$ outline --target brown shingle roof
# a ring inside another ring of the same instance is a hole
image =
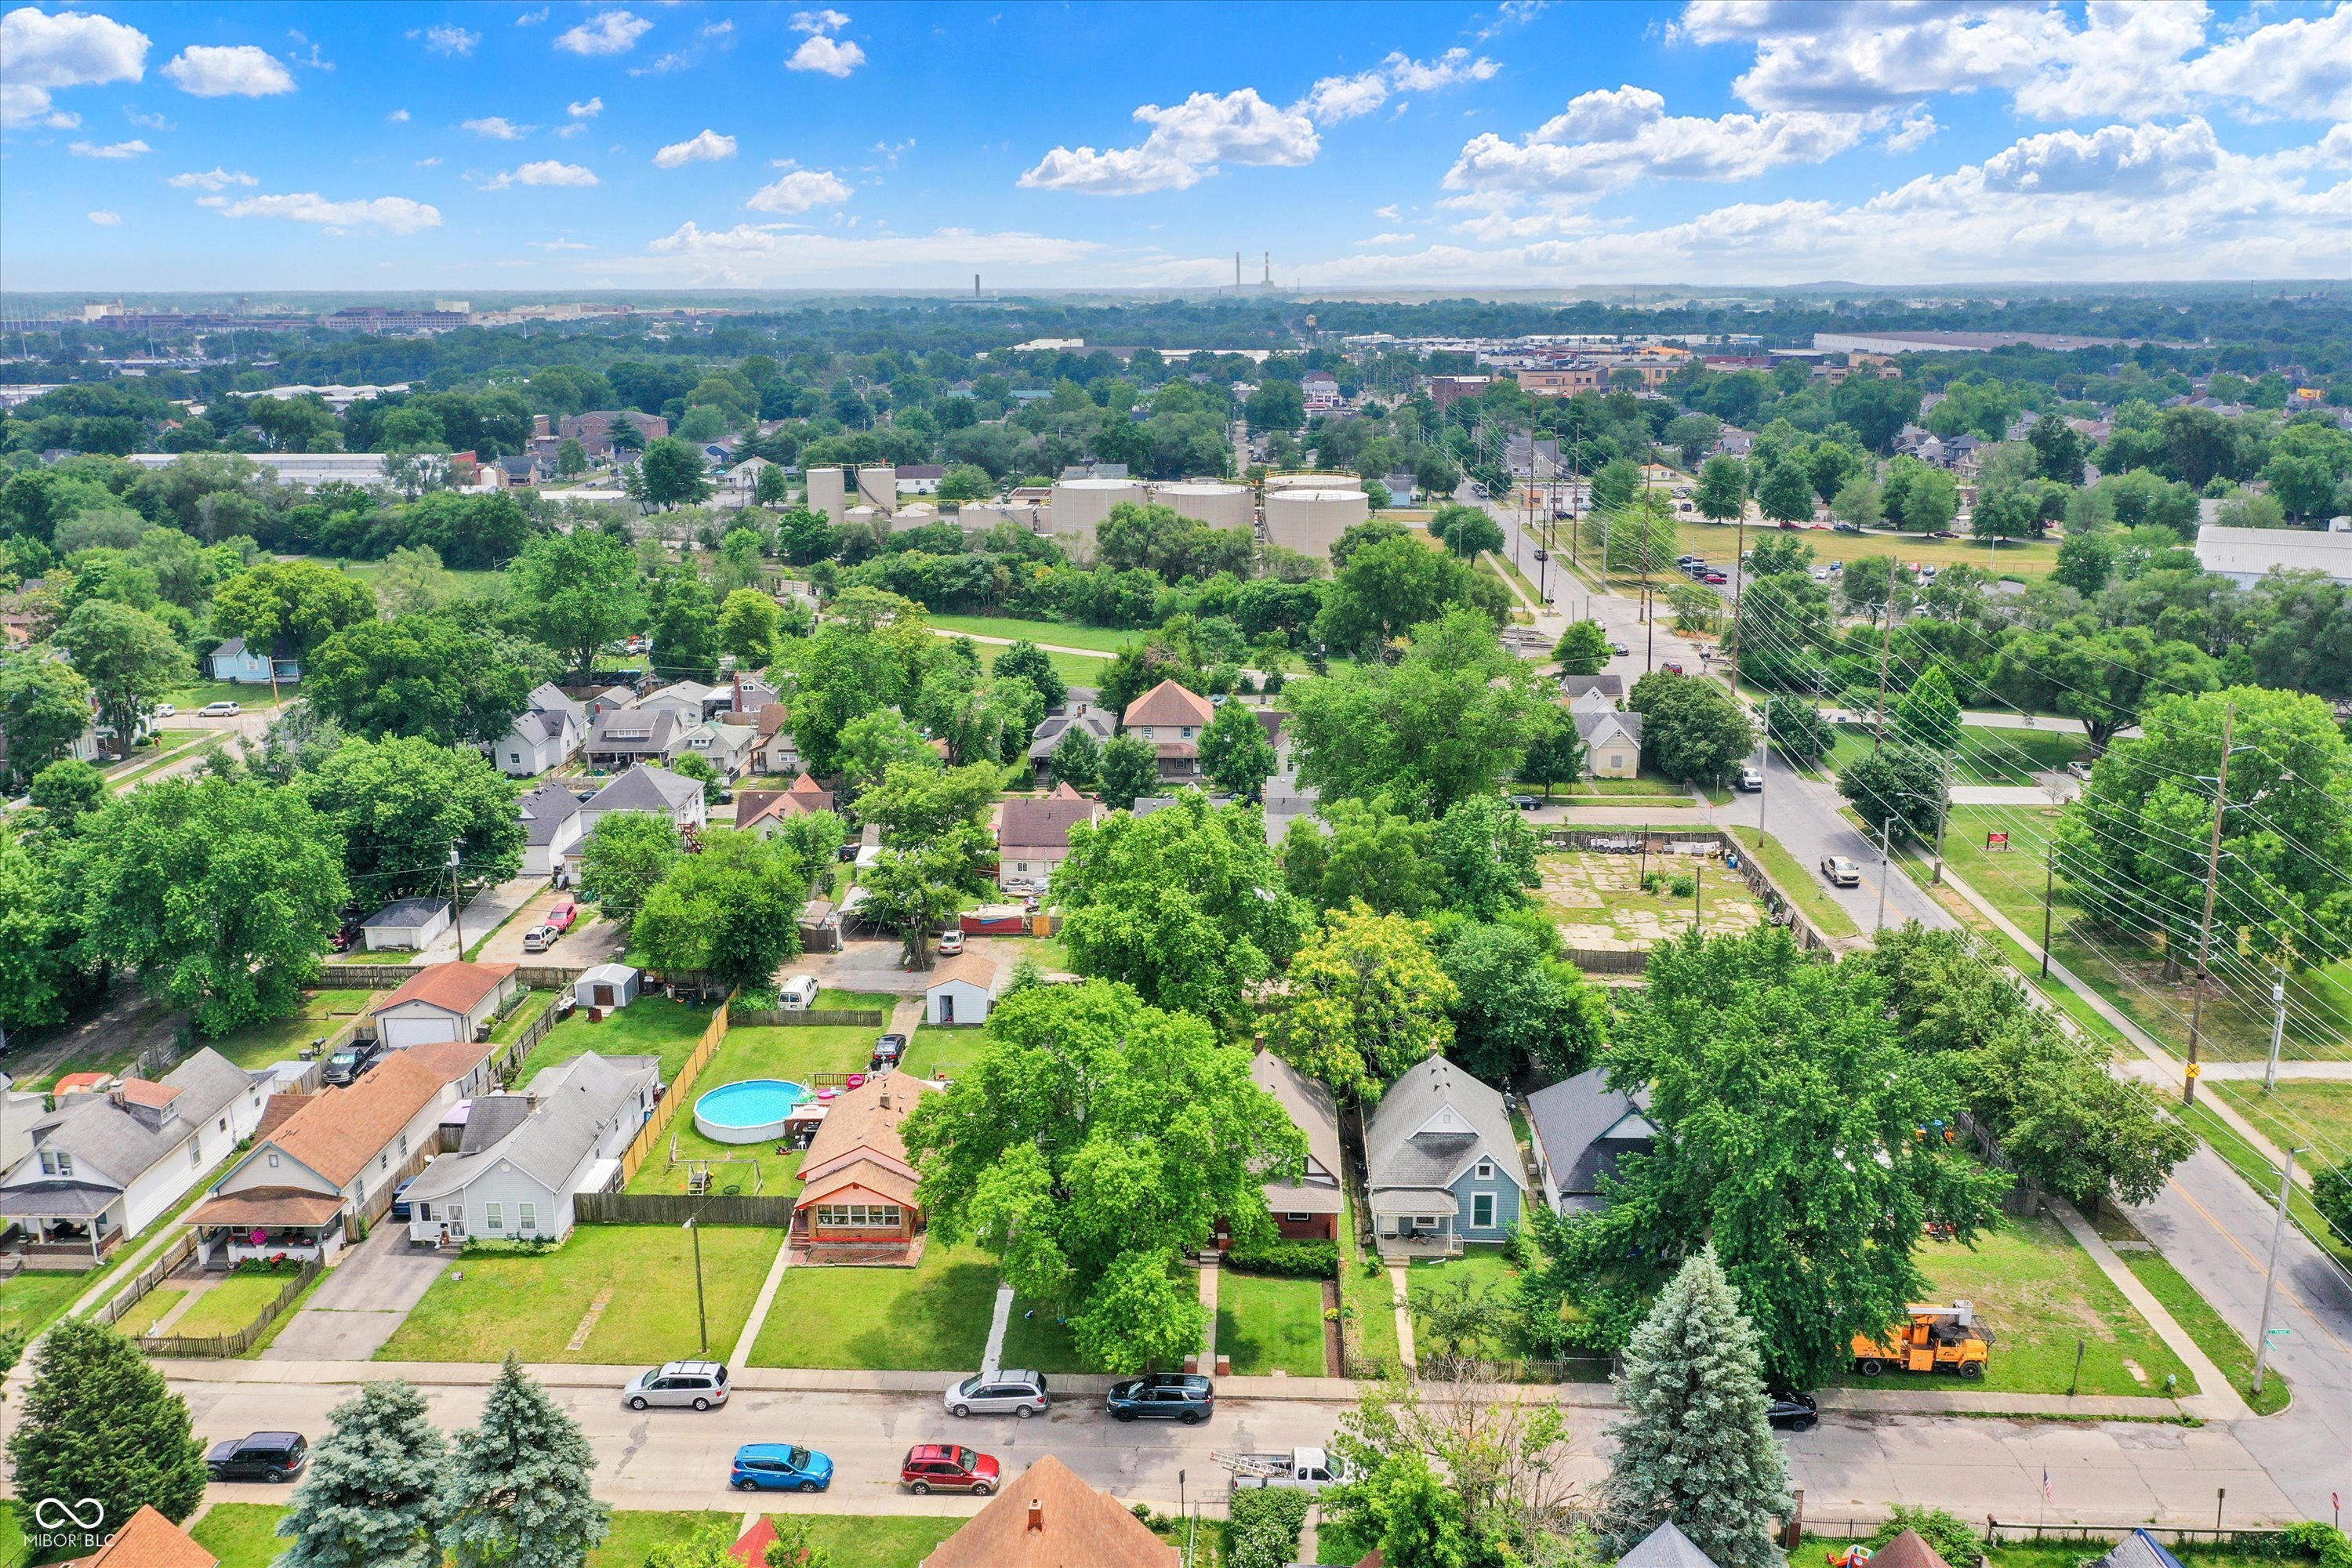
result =
[[[218,1560],[150,1505],[142,1505],[98,1552],[71,1564],[68,1568],[218,1568]]]
[[[1906,1529],[1885,1545],[1875,1552],[1871,1559],[1874,1568],[1949,1568],[1948,1563],[1913,1530]]]
[[[425,966],[371,1011],[380,1012],[409,1001],[421,1000],[460,1015],[470,1011],[516,971],[514,963],[479,963],[462,961]]]
[[[1087,1485],[1059,1459],[1048,1453],[1019,1476],[1003,1480],[999,1496],[922,1561],[922,1568],[1177,1568],[1181,1556],[1115,1499]]]
[[[407,1050],[394,1051],[351,1087],[326,1089],[285,1122],[268,1142],[340,1187],[349,1184],[418,1113],[440,1096],[445,1080]]]
[[[134,1078],[127,1078],[121,1081],[120,1093],[126,1103],[151,1108],[161,1108],[168,1105],[183,1092],[182,1087]]]
[[[998,837],[1001,847],[1067,848],[1070,844],[1070,829],[1078,823],[1093,821],[1103,813],[1098,802],[1072,793],[1065,795],[1058,793],[1042,799],[1016,798],[1003,802]]]
[[[1163,681],[1129,705],[1122,721],[1130,728],[1139,724],[1206,726],[1214,716],[1213,704],[1171,679]]]
[[[833,1101],[801,1162],[803,1173],[817,1172],[835,1159],[863,1149],[907,1165],[906,1151],[898,1129],[922,1093],[933,1091],[925,1081],[905,1073],[892,1073],[870,1079],[856,1089],[846,1091]]]
[[[836,1172],[808,1183],[795,1199],[795,1209],[835,1197],[848,1189],[862,1190],[877,1197],[908,1207],[914,1206],[917,1184],[914,1180],[871,1161],[858,1160]]]
[[[194,1226],[263,1226],[323,1225],[333,1218],[342,1206],[340,1196],[286,1187],[260,1187],[209,1199],[184,1215],[183,1223]]]
[[[254,1135],[257,1142],[267,1140],[315,1097],[308,1093],[283,1092],[271,1095],[264,1108],[263,1114]]]
[[[408,1047],[404,1053],[432,1072],[445,1085],[457,1082],[472,1072],[501,1047],[492,1042],[449,1041],[429,1043]]]
[[[932,979],[926,984],[926,991],[952,981],[961,981],[992,992],[995,988],[998,966],[994,961],[969,952],[939,964],[932,972]]]

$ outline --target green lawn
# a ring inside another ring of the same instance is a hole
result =
[[[977,1368],[986,1340],[999,1274],[993,1261],[976,1247],[950,1247],[933,1241],[917,1268],[797,1265],[788,1270],[751,1359],[754,1365],[945,1372]],[[1024,1320],[1024,1306],[1017,1304],[1003,1361],[1051,1373],[1080,1370],[1071,1340],[1041,1306],[1034,1318]]]
[[[142,1296],[131,1311],[118,1321],[115,1326],[127,1336],[137,1337],[152,1333],[159,1323],[188,1294],[184,1289],[159,1287]]]
[[[751,1079],[776,1078],[808,1084],[816,1071],[856,1071],[866,1067],[877,1031],[865,1027],[761,1027],[732,1029],[688,1093],[697,1096],[724,1085]],[[670,1161],[673,1147],[680,1161],[698,1157],[757,1162],[760,1195],[792,1195],[798,1188],[799,1151],[778,1154],[775,1144],[737,1145],[718,1143],[696,1131],[689,1107],[683,1107],[626,1190],[635,1193],[682,1193],[688,1190],[688,1166]],[[746,1165],[718,1166],[713,1174],[720,1188],[737,1184],[749,1196],[753,1180]]]
[[[1878,554],[1890,555],[1906,563],[1948,565],[1964,563],[1983,571],[1990,562],[1999,574],[2030,581],[2047,575],[2057,562],[2054,542],[2003,542],[1995,552],[1981,542],[1968,540],[1934,540],[1920,535],[1839,533],[1825,528],[1801,531],[1797,536],[1812,548],[1818,564],[1857,560]],[[1735,522],[1717,523],[1685,515],[1679,519],[1680,550],[1703,555],[1727,567],[1738,555],[1739,530]],[[1773,524],[1749,520],[1745,531],[1749,548],[1776,532]]]
[[[221,700],[236,701],[247,710],[267,710],[273,706],[269,684],[247,685],[208,679],[191,680],[161,692],[156,700],[175,705],[183,715],[193,715],[199,708]],[[293,701],[300,693],[299,685],[289,683],[278,688],[280,701]]]
[[[959,1071],[968,1069],[982,1047],[983,1028],[973,1026],[920,1026],[913,1033],[904,1065],[907,1070],[925,1078],[937,1078],[942,1068]]]
[[[2259,1415],[2273,1414],[2290,1403],[2286,1380],[2273,1367],[2267,1371],[2263,1391],[2258,1398],[2251,1392],[2254,1352],[2249,1344],[2159,1252],[2133,1250],[2118,1253],[2125,1265],[2158,1300]]]
[[[1230,1357],[1236,1375],[1263,1375],[1279,1370],[1295,1376],[1320,1376],[1325,1372],[1322,1282],[1317,1279],[1273,1278],[1220,1269],[1215,1342],[1219,1354]]]
[[[870,1516],[819,1514],[796,1516],[809,1521],[812,1542],[830,1548],[834,1568],[917,1568],[937,1545],[961,1527],[965,1520],[952,1516]]]
[[[2220,1095],[2282,1150],[2292,1146],[2310,1151],[2298,1158],[2305,1166],[2315,1168],[2319,1163],[2340,1163],[2352,1160],[2352,1081],[2281,1079],[2275,1089],[2266,1089],[2259,1083],[2206,1079],[2203,1088]]]
[[[730,1542],[739,1535],[740,1514],[716,1511],[675,1511],[616,1510],[611,1517],[611,1531],[604,1544],[588,1554],[587,1568],[644,1568],[656,1546],[680,1543],[707,1530],[722,1530]]]
[[[1690,788],[1662,778],[1638,776],[1633,778],[1592,778],[1560,786],[1563,792],[1590,796],[1631,797],[1664,797],[1688,800]]]
[[[1952,771],[1952,783],[1958,785],[2035,786],[2042,782],[2035,774],[2059,772],[2088,751],[2088,740],[2080,733],[1967,727]],[[1839,773],[1873,750],[1873,731],[1866,726],[1842,725],[1834,728],[1835,740],[1826,765]]]
[[[699,1352],[693,1237],[680,1226],[579,1226],[562,1246],[540,1254],[470,1249],[440,1277],[377,1356],[381,1360],[495,1362],[513,1349],[528,1363],[654,1363]],[[721,1356],[730,1352],[782,1237],[777,1230],[710,1226],[699,1231],[711,1350]],[[597,1299],[610,1292],[604,1310],[580,1350],[568,1343]]]
[[[1772,834],[1760,836],[1754,826],[1736,826],[1731,830],[1739,842],[1757,852],[1768,875],[1823,936],[1833,939],[1860,934],[1858,923],[1824,889],[1815,869],[1801,865]]]
[[[1936,1387],[1972,1387],[2001,1392],[2064,1394],[2073,1384],[2077,1341],[2085,1347],[2078,1392],[2096,1395],[2161,1394],[2168,1373],[2177,1376],[2179,1394],[2197,1393],[2196,1379],[2055,1220],[2039,1216],[2030,1220],[2004,1219],[1997,1229],[1979,1236],[1972,1248],[1954,1243],[1925,1243],[1916,1256],[1928,1286],[1923,1300],[1969,1300],[1997,1335],[1984,1379],[1967,1384],[1955,1373],[1925,1374],[1889,1373],[1885,1378]],[[1850,1385],[1869,1382],[1849,1370],[1835,1381]]]
[[[28,1270],[0,1282],[0,1331],[20,1330],[29,1341],[64,1311],[66,1308],[99,1280],[99,1272],[58,1272]]]
[[[515,1087],[521,1088],[546,1068],[592,1050],[606,1056],[659,1054],[663,1081],[671,1082],[712,1019],[711,1008],[692,1006],[660,996],[644,996],[610,1016],[602,1024],[589,1022],[587,1008],[576,1009],[571,1017],[554,1026],[527,1058],[517,1076]]]
[[[196,1543],[220,1560],[220,1568],[268,1568],[289,1543],[275,1534],[276,1524],[287,1510],[282,1505],[254,1503],[217,1503],[212,1507],[190,1531]],[[628,1567],[642,1568],[642,1557]]]
[[[194,1338],[233,1334],[250,1327],[292,1280],[292,1275],[232,1274],[205,1291],[171,1331],[174,1335]]]
[[[821,988],[814,1005],[815,1010],[868,1009],[882,1012],[886,1023],[897,1004],[905,998],[887,993],[866,993]]]
[[[1444,1260],[1414,1262],[1408,1270],[1408,1300],[1417,1308],[1436,1291],[1453,1292],[1461,1279],[1469,1281],[1474,1291],[1483,1291],[1494,1301],[1508,1304],[1515,1295],[1518,1272],[1505,1246],[1490,1244],[1465,1244],[1462,1256]],[[1434,1350],[1417,1310],[1413,1319],[1416,1350],[1424,1361]],[[1506,1345],[1491,1342],[1484,1347],[1485,1353],[1499,1358],[1512,1353]]]
[[[238,1067],[253,1069],[296,1058],[301,1048],[352,1024],[375,993],[364,988],[331,987],[306,993],[299,1011],[285,1017],[247,1025],[216,1040],[205,1042]]]
[[[929,624],[942,630],[976,636],[1019,639],[1114,655],[1127,645],[1143,642],[1150,633],[1138,630],[1115,630],[1070,623],[1038,621],[1009,617],[927,615]]]

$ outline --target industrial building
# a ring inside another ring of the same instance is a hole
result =
[[[1079,541],[1086,551],[1091,552],[1100,523],[1108,518],[1113,507],[1124,503],[1144,504],[1149,499],[1145,485],[1133,479],[1085,478],[1057,481],[1053,487],[1050,519],[1055,537]]]
[[[846,486],[844,470],[837,467],[820,467],[808,469],[805,475],[808,508],[825,516],[836,527],[845,521],[846,501]]]
[[[2252,586],[2273,570],[2321,573],[2336,582],[2352,584],[2352,517],[2336,517],[2325,532],[2301,529],[2274,529],[2203,525],[2199,530],[2194,550],[2201,568],[2230,578],[2241,586]]]
[[[1369,498],[1361,489],[1269,489],[1265,501],[1265,542],[1321,560],[1330,559],[1331,547],[1347,529],[1370,518]]]

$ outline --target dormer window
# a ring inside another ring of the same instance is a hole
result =
[[[72,1156],[68,1153],[57,1151],[44,1150],[41,1154],[41,1168],[45,1175],[70,1178],[74,1174]]]

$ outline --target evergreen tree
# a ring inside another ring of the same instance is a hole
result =
[[[1096,781],[1102,758],[1102,747],[1090,730],[1080,724],[1074,723],[1066,729],[1050,753],[1050,767],[1056,783],[1066,783],[1081,791],[1091,788]]]
[[[590,1495],[593,1452],[577,1426],[524,1372],[510,1351],[486,1403],[480,1426],[457,1435],[445,1498],[450,1523],[443,1539],[453,1568],[584,1568],[588,1554],[609,1532],[609,1509]]]
[[[1618,1446],[1601,1502],[1612,1556],[1620,1555],[1668,1519],[1722,1568],[1775,1568],[1779,1562],[1771,1523],[1790,1507],[1785,1459],[1770,1431],[1757,1335],[1710,1247],[1687,1260],[1661,1295],[1626,1348],[1618,1397],[1625,1413],[1610,1430]]]
[[[151,1505],[173,1521],[185,1519],[201,1502],[206,1482],[203,1446],[193,1436],[190,1411],[126,1336],[85,1318],[67,1316],[47,1331],[34,1359],[34,1379],[8,1450],[14,1468],[14,1495],[20,1499],[95,1500],[103,1506],[101,1529],[117,1528],[142,1505]]]
[[[292,1542],[277,1568],[437,1568],[447,1475],[446,1439],[428,1417],[423,1394],[405,1381],[365,1384],[357,1395],[331,1411],[332,1429],[312,1452],[310,1467],[276,1531]]]

